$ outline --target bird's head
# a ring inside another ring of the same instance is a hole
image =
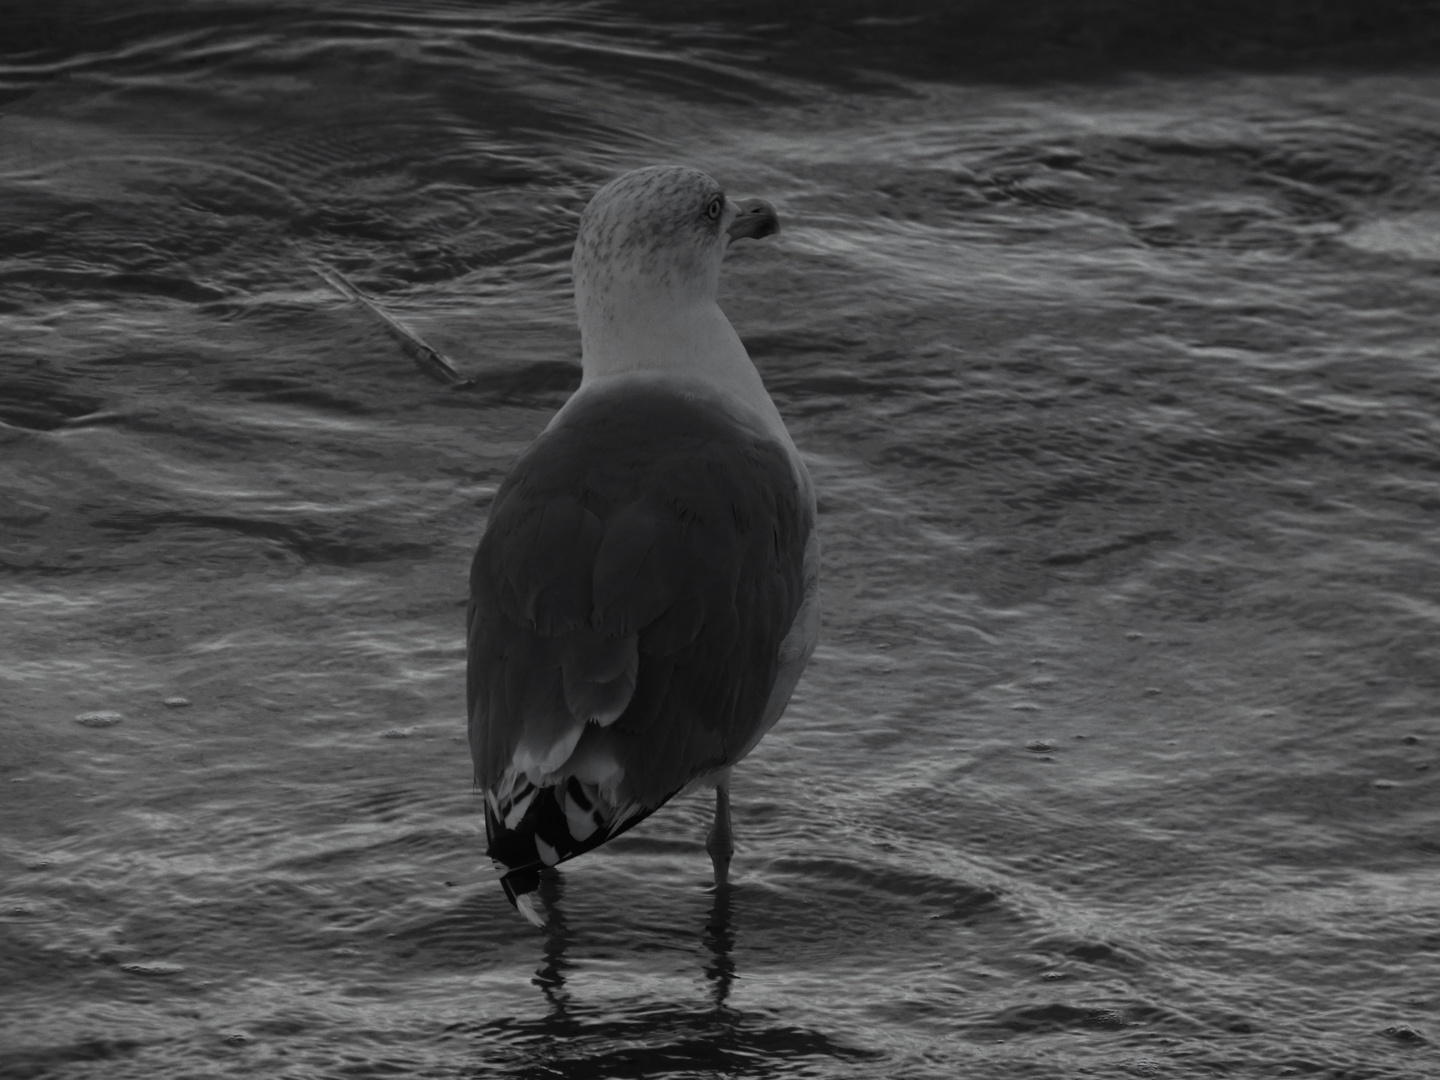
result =
[[[759,238],[779,231],[774,208],[762,200],[729,200],[717,182],[697,169],[672,166],[653,166],[629,172],[608,183],[592,199],[582,215],[572,262],[577,307],[583,329],[588,321],[625,319],[641,313],[647,305],[679,307],[716,300],[720,268],[729,241],[744,237]]]

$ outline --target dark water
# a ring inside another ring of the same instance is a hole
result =
[[[1313,58],[1423,39],[1398,17],[1364,35],[1233,36],[1200,53],[1295,61],[1165,75],[1135,59],[1080,80],[992,81],[938,68],[931,23],[853,19],[853,7],[806,25],[754,25],[730,8],[132,5],[28,10],[0,63],[0,1077],[370,1076],[1425,1077],[1440,1074],[1440,335],[1440,73],[1392,64],[1319,68]],[[480,873],[483,828],[463,735],[463,609],[468,561],[498,480],[579,380],[567,261],[579,208],[604,178],[655,161],[694,164],[780,208],[784,232],[731,253],[722,298],[805,454],[821,494],[826,615],[821,645],[785,719],[736,774],[736,888],[707,892],[706,798],[685,799],[564,873],[552,889],[553,929],[533,932]],[[312,263],[342,271],[477,380],[463,391],[428,381],[365,311],[324,285]],[[1019,18],[994,32],[1011,52],[1039,55],[1054,42]],[[1129,11],[1114,4],[1081,52],[1104,59]]]

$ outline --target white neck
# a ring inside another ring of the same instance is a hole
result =
[[[695,298],[677,305],[672,298],[650,303],[631,302],[620,305],[589,303],[586,295],[577,303],[582,341],[582,390],[603,380],[627,374],[650,373],[703,381],[757,413],[771,432],[789,445],[791,441],[781,418],[742,342],[718,305],[711,299]]]

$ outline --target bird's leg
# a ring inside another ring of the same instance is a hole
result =
[[[714,822],[707,838],[706,848],[712,859],[716,885],[723,888],[728,882],[728,869],[734,850],[732,835],[729,792],[727,783],[721,783],[716,786],[716,805]]]

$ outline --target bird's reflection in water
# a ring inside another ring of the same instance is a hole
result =
[[[706,920],[695,927],[696,952],[709,990],[709,1002],[658,999],[643,992],[609,997],[571,993],[568,980],[587,961],[566,959],[571,940],[563,909],[563,877],[553,871],[542,876],[536,906],[544,915],[543,961],[531,982],[542,991],[549,1006],[543,1016],[494,1018],[481,1025],[487,1071],[520,1080],[593,1080],[600,1077],[689,1075],[750,1074],[758,1060],[774,1066],[769,1075],[784,1076],[797,1070],[810,1071],[823,1062],[839,1062],[847,1067],[884,1056],[877,1052],[849,1047],[818,1031],[781,1022],[763,1010],[739,1011],[728,1001],[735,978],[733,913],[737,895],[732,886],[714,890]],[[583,929],[576,932],[576,946],[583,953],[587,937]]]
[[[565,988],[565,972],[571,965],[564,956],[568,940],[568,933],[561,901],[563,894],[563,879],[560,873],[549,867],[541,875],[538,893],[546,917],[544,953],[545,963],[536,972],[532,982],[540,988],[551,1005],[553,1018],[564,1022],[568,1017],[569,995]]]
[[[710,961],[704,966],[704,974],[712,985],[712,996],[717,1009],[724,1009],[735,974],[735,966],[732,954],[734,943],[734,935],[731,923],[731,909],[732,887],[726,883],[715,886],[711,910],[702,940],[711,955]]]
[[[563,907],[563,876],[551,868],[542,874],[538,893],[546,918],[543,952],[545,963],[536,970],[532,983],[539,987],[552,1007],[552,1018],[562,1020],[568,1016],[569,994],[566,988],[566,972],[574,965],[564,957],[569,938]],[[727,884],[714,887],[711,909],[701,935],[701,943],[710,955],[702,971],[711,985],[712,999],[717,1009],[724,1009],[735,977],[735,966],[733,958],[734,936],[731,920],[732,887]]]

